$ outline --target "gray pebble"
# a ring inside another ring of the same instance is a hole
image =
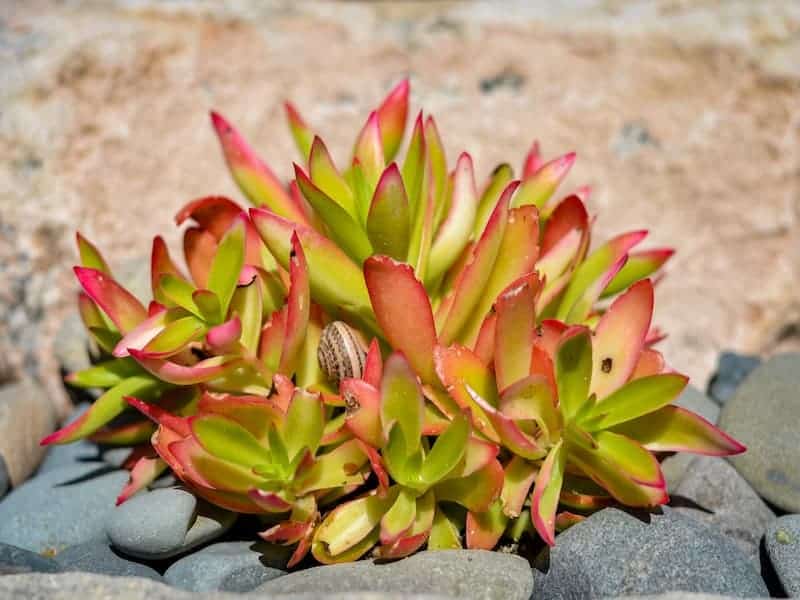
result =
[[[217,538],[230,528],[236,519],[236,515],[197,499],[187,490],[180,488],[165,488],[137,494],[115,509],[108,520],[107,532],[113,547],[128,555],[146,559],[161,559],[181,554],[194,547]]]
[[[765,535],[765,545],[768,557],[785,590],[789,597],[800,597],[800,515],[794,514],[783,516],[772,522]]]
[[[55,561],[62,566],[64,571],[77,571],[119,576],[128,576],[143,577],[158,580],[162,579],[159,573],[149,566],[134,562],[121,556],[110,547],[107,542],[89,542],[79,545],[68,547],[55,556]]]
[[[212,544],[179,560],[169,567],[164,575],[166,582],[180,588],[192,591],[216,591],[247,592],[272,579],[285,575],[285,567],[292,550],[286,547],[262,542],[243,541]]]

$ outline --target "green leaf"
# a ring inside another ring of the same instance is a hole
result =
[[[414,218],[419,208],[425,164],[425,148],[424,129],[421,111],[416,120],[412,135],[403,165],[402,170],[402,175],[404,186],[408,196],[410,215]]]
[[[432,485],[440,481],[456,467],[463,457],[470,431],[470,425],[468,419],[459,413],[437,439],[424,461],[419,475],[421,480],[428,485]]]
[[[315,455],[323,434],[324,424],[324,409],[319,395],[297,388],[294,393],[288,407],[281,431],[283,438],[286,442],[289,458],[292,459],[305,448]]]
[[[41,443],[45,445],[52,443],[62,444],[81,439],[95,432],[124,411],[129,406],[124,397],[134,396],[144,399],[156,398],[158,392],[168,387],[148,375],[134,375],[123,380],[108,390],[95,401],[88,410],[73,422],[43,439]]]
[[[341,487],[346,485],[363,483],[365,476],[362,472],[362,468],[367,463],[368,458],[359,445],[358,440],[353,439],[343,443],[324,455],[319,456],[311,467],[296,476],[295,483],[295,490],[298,495],[303,495],[310,492]]]
[[[240,343],[252,356],[257,354],[260,337],[263,312],[260,276],[247,285],[239,286],[234,293],[230,307],[231,313],[239,316],[241,327]]]
[[[207,329],[205,323],[196,317],[190,315],[171,322],[159,333],[144,346],[143,350],[147,354],[164,358],[180,352],[191,342],[203,336]]]
[[[405,443],[406,456],[413,454],[420,448],[420,441],[424,414],[423,405],[424,401],[422,391],[410,366],[402,354],[394,353],[385,361],[383,376],[381,384],[381,399],[380,412],[384,435],[388,437],[389,431],[396,422],[399,427]]]
[[[493,460],[485,467],[466,477],[447,479],[436,485],[434,489],[437,499],[457,503],[471,511],[481,512],[487,510],[491,504],[498,498],[502,490],[504,476],[502,467],[497,460]]]
[[[80,262],[83,267],[91,268],[111,276],[111,271],[102,255],[96,247],[78,232],[76,235],[77,244],[80,258]]]
[[[485,228],[491,214],[498,202],[502,193],[507,186],[513,179],[513,169],[509,164],[504,163],[497,166],[491,174],[488,183],[482,193],[479,202],[473,229],[473,235],[475,239],[478,239]]]
[[[407,531],[413,524],[416,514],[416,494],[407,488],[401,488],[400,491],[390,509],[386,512],[381,520],[381,543],[387,545],[391,544]]]
[[[555,542],[555,516],[562,485],[567,458],[563,448],[563,443],[560,439],[557,444],[551,449],[539,472],[531,499],[531,514],[533,523],[539,534],[548,545],[552,546]]]
[[[439,228],[431,247],[426,280],[430,282],[438,280],[455,262],[466,246],[472,233],[477,208],[478,200],[471,157],[466,153],[462,153],[458,160],[453,177],[453,189],[450,202],[449,212]]]
[[[471,549],[479,549],[490,550],[494,548],[505,531],[510,519],[503,513],[502,504],[498,499],[484,512],[469,512],[467,520],[467,547]]]
[[[460,549],[462,548],[459,532],[457,527],[441,509],[437,507],[428,540],[427,549],[433,551],[437,550]]]
[[[204,289],[194,291],[190,296],[199,311],[202,318],[209,323],[213,325],[217,325],[223,323],[224,317],[218,296],[212,291]]]
[[[655,411],[671,403],[687,385],[688,380],[686,376],[674,373],[664,373],[635,379],[593,406],[583,417],[582,422],[589,431],[596,431],[609,428]]]
[[[504,513],[511,517],[517,517],[521,514],[524,503],[528,497],[539,470],[537,465],[518,456],[514,456],[505,468],[504,482],[501,497]]]
[[[655,452],[690,452],[714,456],[723,456],[740,453],[746,450],[744,446],[700,416],[680,407],[670,405],[635,419],[616,426],[613,430],[637,441],[648,450]]]
[[[561,341],[556,352],[555,370],[560,408],[565,421],[571,420],[587,400],[592,370],[592,357],[591,334],[587,328],[575,327],[563,334]]]
[[[207,451],[214,456],[250,468],[256,465],[273,463],[273,458],[271,454],[248,430],[232,420],[217,415],[207,415],[193,418],[190,422],[193,434]]]
[[[399,260],[404,260],[407,254],[410,234],[410,215],[408,202],[402,178],[396,164],[392,163],[384,172],[378,182],[371,203],[366,224],[367,234],[376,254],[383,254]]]
[[[208,282],[208,288],[218,296],[223,317],[227,314],[228,307],[237,285],[240,272],[244,263],[245,247],[245,222],[241,219],[237,219],[221,240],[211,266]]]
[[[378,540],[378,526],[382,517],[394,502],[399,490],[394,488],[384,497],[374,495],[366,496],[343,504],[332,510],[315,531],[312,550],[316,558],[329,557],[328,562],[339,560],[354,560],[369,549]],[[345,552],[356,549],[361,552],[354,556],[354,552]],[[371,542],[365,547],[367,541]]]
[[[585,259],[572,275],[569,285],[559,305],[556,315],[557,319],[570,323],[581,322],[589,312],[592,305],[597,299],[624,264],[628,251],[646,236],[646,231],[637,231],[618,236],[601,246]]]
[[[197,303],[193,295],[197,290],[193,285],[184,279],[175,276],[171,274],[163,274],[160,279],[160,287],[165,296],[175,304],[200,318],[204,318],[204,312]]]
[[[309,163],[309,169],[310,179],[317,188],[328,197],[332,199],[354,219],[358,219],[353,193],[343,176],[338,171],[323,141],[319,137],[315,137],[310,150]]]
[[[315,185],[299,167],[295,164],[295,173],[298,186],[304,196],[324,222],[334,242],[352,258],[357,264],[361,264],[366,258],[372,254],[372,247],[366,234],[350,214]]]
[[[109,388],[115,386],[129,377],[143,374],[142,368],[133,360],[129,358],[124,358],[120,359],[114,359],[100,363],[86,369],[70,374],[66,379],[69,384],[75,387],[84,388]]]
[[[275,426],[268,429],[267,439],[269,446],[269,453],[271,456],[277,472],[284,478],[288,475],[290,460],[289,452],[282,436]]]

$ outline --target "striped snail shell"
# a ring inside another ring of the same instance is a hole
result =
[[[365,346],[354,330],[341,321],[333,321],[323,329],[318,349],[318,360],[321,368],[328,379],[338,387],[339,383],[345,378],[359,378],[363,375],[366,357]]]

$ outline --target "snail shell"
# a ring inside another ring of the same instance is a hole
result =
[[[333,321],[323,329],[318,349],[318,360],[321,368],[328,379],[338,387],[339,383],[345,378],[359,378],[363,375],[366,357],[365,346],[354,330],[341,321]]]

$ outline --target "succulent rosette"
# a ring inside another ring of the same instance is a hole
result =
[[[472,157],[463,152],[450,168],[436,122],[419,112],[400,160],[408,114],[409,84],[403,80],[369,116],[354,143],[350,161],[340,169],[322,140],[290,104],[286,105],[290,128],[302,158],[285,186],[226,119],[214,112],[211,120],[232,176],[253,207],[248,211],[231,199],[214,195],[190,202],[175,217],[183,232],[184,268],[173,260],[162,237],[154,238],[151,263],[152,300],[147,307],[117,282],[100,252],[79,234],[79,311],[101,358],[91,367],[67,377],[72,386],[102,390],[90,409],[42,443],[65,443],[88,437],[100,443],[130,446],[131,479],[118,502],[144,489],[168,468],[201,497],[232,511],[259,514],[269,525],[262,538],[294,547],[291,566],[311,552],[320,563],[353,560],[371,551],[391,559],[423,548],[493,548],[504,534],[513,539],[533,530],[551,545],[557,530],[578,522],[589,511],[614,503],[648,508],[668,501],[658,459],[676,450],[722,455],[743,451],[743,447],[700,417],[672,404],[688,380],[670,369],[654,346],[663,334],[652,325],[653,284],[671,249],[637,250],[647,232],[632,231],[592,246],[587,186],[559,199],[555,193],[576,159],[572,153],[545,162],[534,142],[517,181],[509,164],[498,165],[478,187]]]

